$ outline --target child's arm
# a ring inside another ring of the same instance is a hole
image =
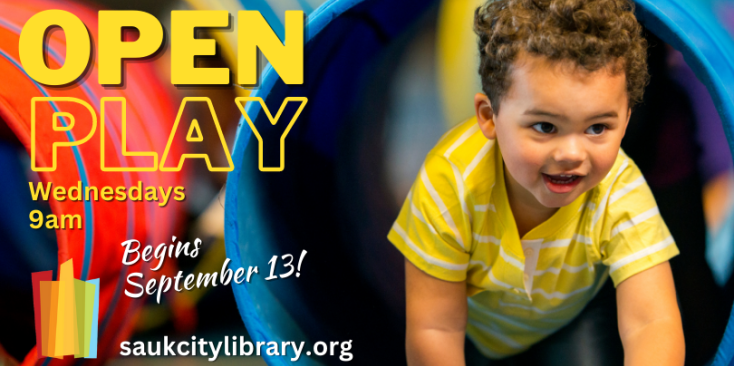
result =
[[[668,261],[634,275],[620,283],[616,288],[619,323],[619,330],[625,353],[625,365],[684,365],[685,347],[681,319],[676,297],[672,274]]]
[[[466,285],[465,281],[457,282],[450,282],[438,279],[425,273],[406,260],[405,264],[406,286],[406,318],[407,322],[406,337],[407,360],[409,365],[464,365],[464,343],[467,318],[467,306]]]

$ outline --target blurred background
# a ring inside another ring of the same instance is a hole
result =
[[[365,1],[370,7],[343,0],[336,3],[357,5],[329,24],[328,32],[311,31],[324,24],[308,24],[305,37],[314,39],[306,48],[306,83],[299,87],[268,85],[268,92],[279,97],[266,101],[272,110],[279,106],[283,95],[309,95],[309,104],[289,135],[287,167],[283,173],[267,174],[256,171],[257,147],[245,125],[234,143],[238,125],[243,122],[233,98],[261,91],[237,86],[171,87],[168,41],[147,65],[128,63],[128,76],[144,85],[156,85],[167,98],[160,104],[174,114],[183,96],[210,97],[237,166],[236,176],[209,172],[203,162],[189,162],[179,179],[186,188],[186,200],[179,206],[160,211],[172,229],[156,235],[160,229],[143,225],[136,234],[147,230],[149,246],[169,241],[171,232],[186,242],[200,237],[204,246],[198,257],[170,261],[163,273],[218,272],[225,257],[234,258],[231,267],[266,262],[271,256],[308,250],[301,278],[268,282],[257,279],[247,286],[222,286],[181,293],[170,292],[159,305],[152,299],[118,306],[121,314],[115,313],[115,296],[107,300],[111,318],[128,325],[125,331],[108,337],[111,349],[90,363],[137,364],[205,364],[207,358],[115,358],[120,339],[159,341],[165,336],[187,340],[193,335],[210,339],[247,334],[246,323],[255,340],[353,340],[356,364],[404,364],[404,298],[402,258],[385,237],[427,153],[445,131],[473,115],[473,95],[480,90],[476,41],[471,28],[474,10],[481,0],[408,1],[399,4],[382,1]],[[687,364],[702,365],[711,360],[722,337],[734,298],[734,173],[730,149],[712,97],[679,52],[649,31],[651,81],[642,104],[635,111],[622,147],[642,170],[682,253],[672,261],[687,343]],[[0,183],[7,199],[0,209],[0,231],[7,240],[0,249],[0,365],[22,362],[35,345],[30,272],[56,268],[61,232],[26,230],[25,214],[36,207],[47,213],[58,209],[29,199],[24,182],[54,180],[31,172],[29,158],[17,128],[0,113],[0,165],[7,174]],[[259,10],[282,40],[284,10],[303,10],[307,15],[318,12],[323,0],[160,0],[103,0],[84,2],[29,2],[40,10],[69,4],[86,9],[142,10],[155,15],[170,35],[170,11],[190,9],[225,9],[233,15],[231,29],[200,29],[196,36],[218,40],[217,56],[197,58],[197,67],[230,67],[236,74],[236,11]],[[718,23],[734,38],[734,2],[706,0]],[[9,2],[0,1],[0,27],[13,28]],[[259,358],[220,358],[217,362],[264,366],[266,360]],[[124,268],[103,268],[106,262],[94,259],[91,274],[96,264],[106,286],[105,273],[115,279]],[[338,357],[303,357],[302,364],[338,364]],[[184,148],[218,155],[218,145],[188,145]],[[237,235],[225,238],[225,205],[229,205],[227,225],[237,225]],[[121,241],[99,240],[95,245],[116,246]],[[3,69],[9,66],[0,62],[0,83],[5,83]],[[286,364],[273,357],[268,364]]]

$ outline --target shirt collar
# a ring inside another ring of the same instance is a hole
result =
[[[495,182],[490,199],[492,204],[494,204],[503,228],[501,235],[501,245],[509,252],[520,259],[524,260],[524,255],[522,249],[520,240],[534,240],[546,238],[553,236],[556,232],[567,225],[579,214],[582,206],[587,199],[589,192],[585,192],[570,204],[562,207],[552,216],[547,220],[531,230],[520,239],[514,217],[510,207],[505,183],[504,172],[504,162],[500,151],[499,144],[495,142],[492,148],[495,149]]]

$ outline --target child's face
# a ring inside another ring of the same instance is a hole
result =
[[[544,58],[521,53],[515,63],[511,76],[511,86],[500,104],[499,115],[493,112],[486,96],[478,94],[475,100],[479,125],[487,138],[496,138],[502,152],[506,168],[508,188],[532,206],[540,205],[551,208],[568,205],[580,195],[596,186],[608,174],[616,159],[630,116],[624,72],[613,74],[606,68],[590,73],[567,63],[552,63]]]

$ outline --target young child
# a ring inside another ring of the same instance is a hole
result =
[[[641,100],[647,79],[646,43],[633,13],[633,4],[627,0],[497,0],[478,8],[475,17],[475,28],[480,40],[480,71],[484,93],[475,95],[476,116],[447,132],[429,154],[387,238],[406,256],[407,357],[410,365],[463,365],[466,336],[486,358],[500,359],[522,353],[573,321],[611,276],[616,292],[619,331],[626,365],[682,365],[685,351],[680,316],[668,260],[679,252],[658,211],[654,198],[636,165],[619,149],[634,104]],[[610,332],[602,327],[592,327],[591,332]]]

